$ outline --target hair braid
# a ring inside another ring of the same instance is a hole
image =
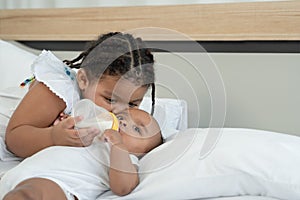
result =
[[[133,48],[131,47],[131,49],[135,49],[132,52],[131,56],[133,56],[132,60],[133,62],[133,66],[135,67],[137,75],[138,77],[141,73],[142,75],[142,69],[143,65],[142,62],[142,58],[141,53],[145,52],[143,55],[146,57],[150,57],[149,61],[153,63],[154,62],[153,57],[153,56],[148,49],[146,51],[145,49],[142,41],[140,38],[134,39],[131,35],[127,35],[130,42],[131,46],[134,46]],[[152,104],[151,109],[151,115],[155,114],[154,113],[155,103],[155,85],[154,80],[148,85],[151,85],[152,88],[151,93]],[[145,68],[147,67],[145,66],[144,66]]]
[[[153,83],[151,84],[152,88],[151,93],[152,104],[151,111],[151,115],[155,114],[154,113],[155,103],[155,83]]]
[[[70,68],[74,68],[79,69],[81,64],[82,63],[73,64],[75,63],[86,57],[87,53],[88,52],[84,52],[82,53],[77,57],[74,59],[70,61],[68,60],[66,60],[62,61],[70,67]]]

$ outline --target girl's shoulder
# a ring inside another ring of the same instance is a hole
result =
[[[48,74],[56,75],[61,78],[71,79],[72,81],[76,81],[76,72],[69,67],[63,62],[58,58],[50,51],[43,50],[42,52],[36,59],[31,66],[31,69],[36,78],[41,75]]]
[[[76,72],[69,67],[62,61],[58,58],[50,51],[43,50],[42,52],[33,63],[31,67],[32,72],[36,80],[43,83],[55,94],[59,97],[64,100],[67,106],[65,113],[70,113],[73,106],[73,102],[79,100],[80,94],[76,79]]]

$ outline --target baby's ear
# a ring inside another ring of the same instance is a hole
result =
[[[85,70],[83,69],[79,69],[77,73],[76,80],[77,78],[78,85],[81,90],[83,90],[87,88],[89,84],[89,81]]]

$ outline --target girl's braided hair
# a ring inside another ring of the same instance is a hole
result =
[[[96,40],[89,43],[88,48],[79,55],[79,56],[72,60],[63,60],[70,68],[84,68],[90,81],[98,80],[103,75],[122,76],[135,84],[148,87],[152,86],[152,104],[151,115],[154,111],[155,99],[155,87],[154,80],[155,82],[154,67],[154,59],[152,54],[141,38],[134,38],[131,34],[118,32],[110,32],[102,35]]]

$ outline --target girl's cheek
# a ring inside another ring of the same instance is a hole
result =
[[[105,109],[111,112],[112,110],[112,105],[109,103],[103,98],[104,99],[100,98],[102,99],[97,99],[95,103],[99,106],[104,108]]]
[[[102,107],[105,109],[110,112],[112,112],[112,108],[111,104],[107,103],[105,103],[101,105],[98,105]]]

